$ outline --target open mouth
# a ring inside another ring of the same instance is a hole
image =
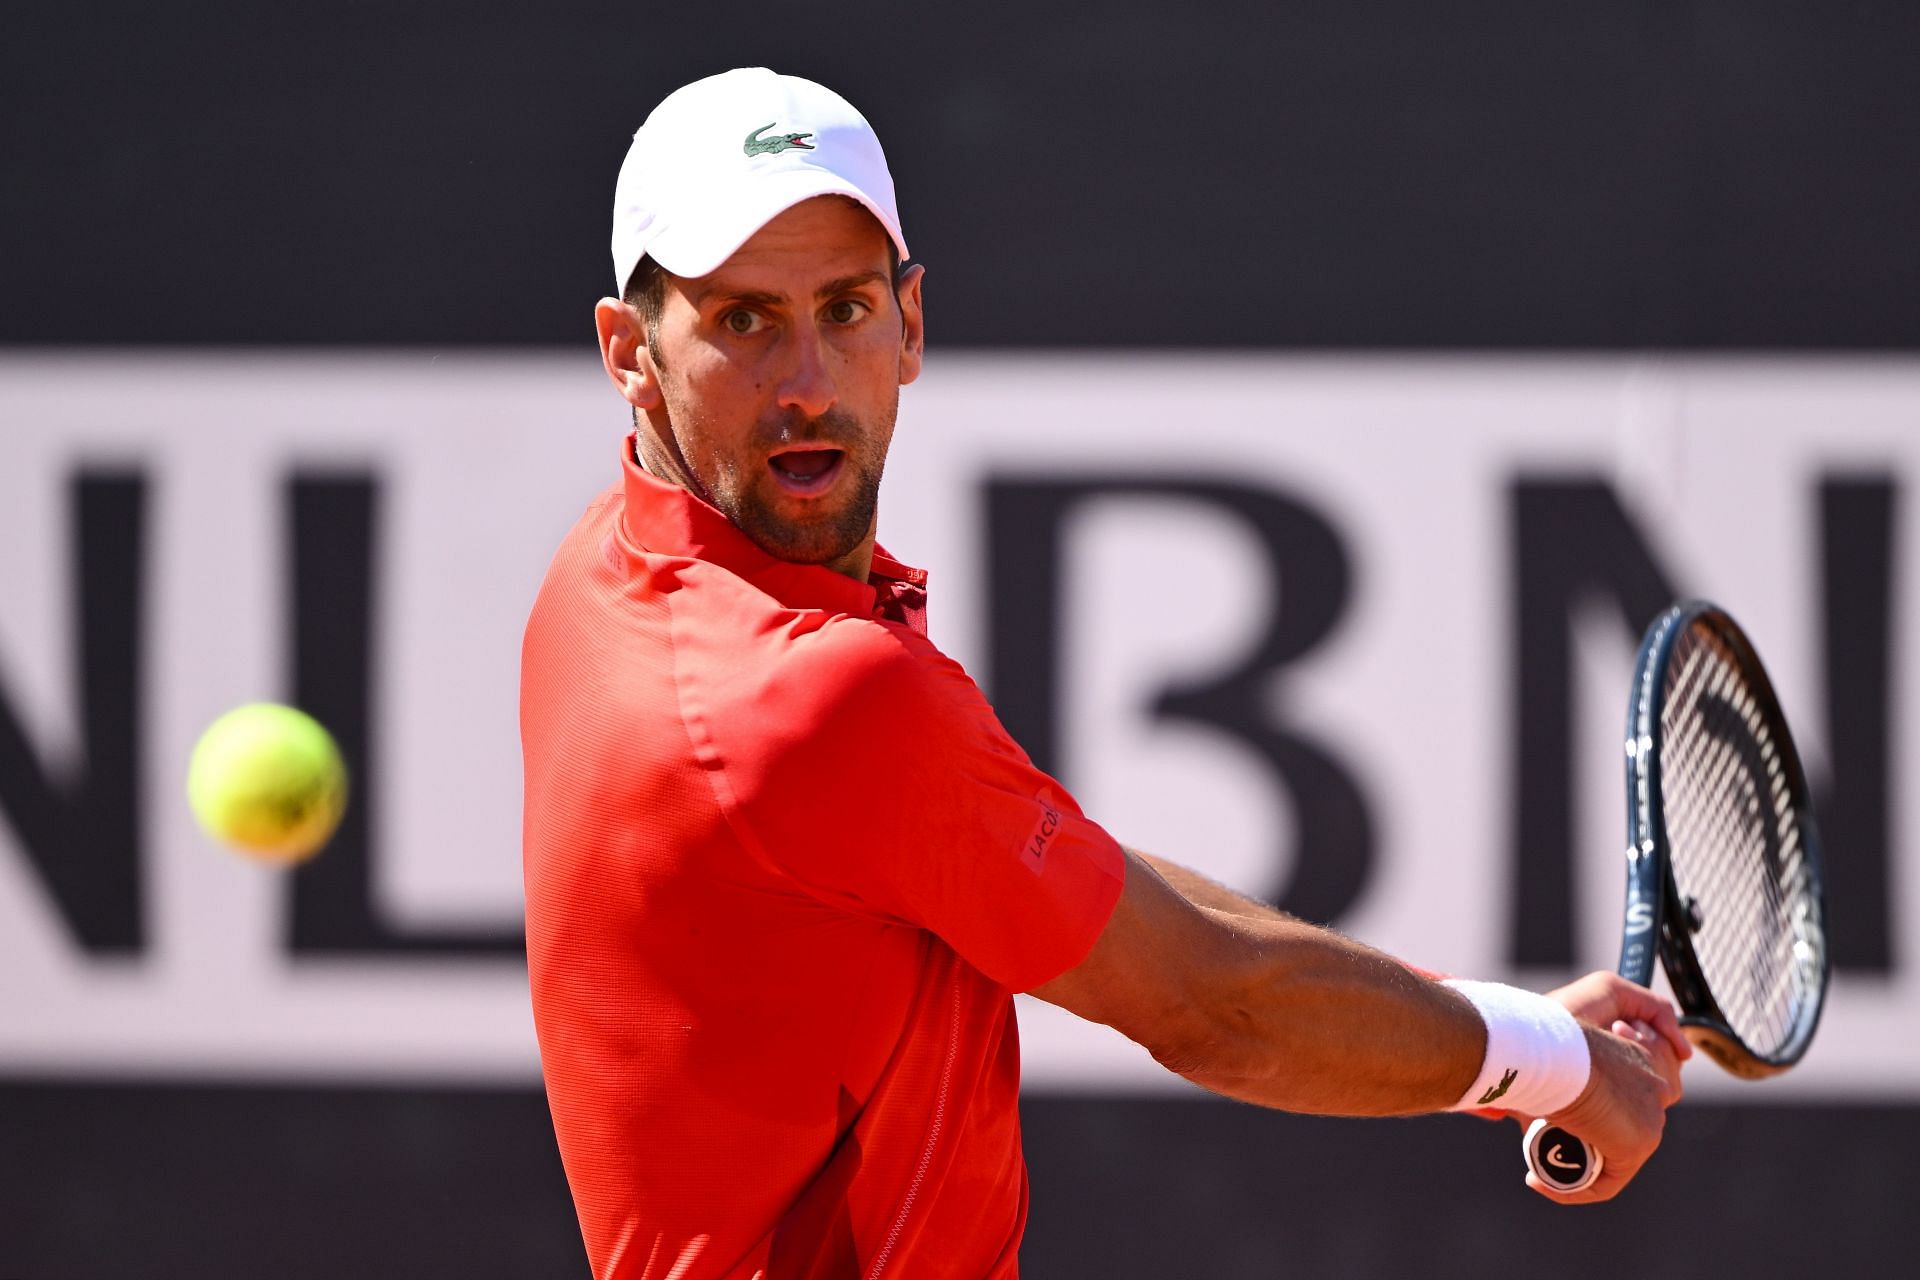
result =
[[[842,450],[831,448],[803,448],[784,451],[769,458],[768,467],[781,489],[796,496],[807,497],[819,496],[830,489],[843,468],[845,455]]]

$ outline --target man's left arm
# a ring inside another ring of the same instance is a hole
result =
[[[1185,866],[1129,846],[1128,852],[1143,860],[1164,880],[1182,896],[1195,905],[1232,915],[1257,919],[1294,920],[1289,913],[1237,892]]]

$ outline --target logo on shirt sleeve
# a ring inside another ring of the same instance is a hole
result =
[[[1062,826],[1062,814],[1050,801],[1045,791],[1035,797],[1042,814],[1022,847],[1022,856],[1031,870],[1038,874],[1044,870],[1044,860],[1048,847]]]

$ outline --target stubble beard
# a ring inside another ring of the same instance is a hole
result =
[[[746,470],[734,458],[719,457],[711,475],[693,477],[706,491],[700,494],[764,552],[786,562],[829,565],[847,556],[862,544],[873,529],[885,460],[883,448],[873,457],[876,434],[837,408],[817,418],[758,425],[753,433]],[[809,502],[801,509],[814,513],[801,521],[781,513],[780,506],[796,501],[781,494],[762,459],[767,450],[806,443],[826,444],[841,450],[844,473],[838,482],[842,494],[833,508]],[[679,419],[670,407],[670,421]]]
[[[862,543],[873,527],[881,478],[881,465],[868,465],[847,450],[841,465],[848,470],[839,484],[847,487],[845,498],[836,509],[822,512],[810,520],[798,521],[781,517],[767,495],[773,483],[770,477],[760,477],[758,484],[742,484],[715,505],[762,550],[782,560],[807,564],[829,564],[844,558]]]

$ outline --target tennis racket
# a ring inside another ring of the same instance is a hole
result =
[[[1643,987],[1651,981],[1656,953],[1667,975],[1688,1039],[1735,1076],[1756,1080],[1785,1071],[1804,1056],[1820,1018],[1830,967],[1825,928],[1821,851],[1808,787],[1782,711],[1761,662],[1732,617],[1709,603],[1674,605],[1651,625],[1639,650],[1630,698],[1625,747],[1628,821],[1627,888],[1620,974]],[[1550,1188],[1569,1193],[1589,1186],[1603,1168],[1603,1157],[1574,1135],[1540,1118],[1529,1129],[1524,1142],[1528,1166]]]

